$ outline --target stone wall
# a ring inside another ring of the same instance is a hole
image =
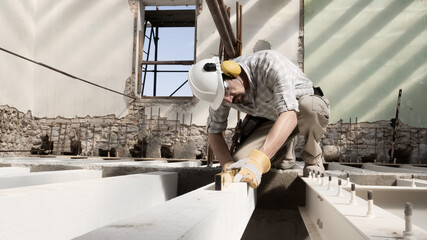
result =
[[[30,148],[35,154],[37,150],[46,150],[37,152],[39,154],[76,154],[71,147],[72,141],[79,143],[78,148],[80,155],[93,156],[106,155],[110,149],[110,156],[131,157],[193,159],[207,159],[207,134],[204,126],[197,126],[193,124],[182,124],[181,117],[177,115],[176,120],[171,120],[146,110],[147,105],[138,101],[130,107],[128,116],[121,118],[117,118],[113,115],[78,118],[37,118],[32,116],[30,111],[24,113],[12,107],[6,106],[0,106],[0,156],[31,156]],[[362,162],[389,162],[393,131],[388,120],[375,122],[349,123],[341,121],[329,125],[326,133],[321,141],[326,161]],[[397,163],[427,163],[427,128],[416,128],[400,123],[396,133],[395,156]],[[297,156],[299,159],[304,140],[302,136],[298,136],[297,151]],[[47,136],[53,143],[53,148],[43,144],[42,138]],[[226,141],[230,141],[234,129],[226,130]]]

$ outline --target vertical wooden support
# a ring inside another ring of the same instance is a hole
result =
[[[142,31],[139,31],[139,36],[138,55],[138,61],[137,68],[138,66],[137,73],[137,94],[141,94],[142,80],[142,60],[144,37],[144,35]]]
[[[138,5],[137,1],[133,1],[129,4],[131,4],[131,9],[133,13],[133,20],[134,18],[133,25],[133,43],[132,62],[132,76],[135,76],[136,61],[137,43],[137,36],[138,30],[137,32],[138,22]]]

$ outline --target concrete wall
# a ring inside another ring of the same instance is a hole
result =
[[[133,14],[128,2],[123,0],[103,1],[99,0],[87,1],[64,0],[14,1],[9,0],[0,2],[0,12],[1,18],[0,25],[3,32],[0,41],[0,46],[91,82],[120,92],[124,92],[126,80],[131,76],[133,45]],[[62,116],[67,117],[115,114],[122,117],[128,110],[123,96],[92,86],[7,54],[2,52],[0,57],[2,61],[0,75],[2,86],[0,104],[7,104],[24,110],[31,110],[35,116],[42,117]]]
[[[360,121],[371,121],[394,118],[395,114],[399,89],[403,90],[399,117],[408,125],[422,127],[427,127],[427,108],[425,107],[427,87],[426,79],[427,59],[427,35],[426,20],[427,2],[419,0],[390,1],[386,0],[363,1],[353,0],[305,0],[305,71],[316,84],[321,86],[331,101],[332,109],[331,122],[335,122],[342,118],[347,121],[349,117],[358,117]]]
[[[0,47],[12,51],[30,58],[34,57],[33,53],[34,31],[34,24],[33,20],[35,13],[35,1],[26,1],[4,0],[0,2],[0,26],[1,32],[0,43]],[[0,104],[10,104],[20,109],[28,110],[34,107],[33,101],[34,95],[33,88],[34,80],[33,76],[34,70],[34,65],[0,50]]]

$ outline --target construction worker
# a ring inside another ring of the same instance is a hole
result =
[[[193,65],[189,71],[189,81],[193,94],[201,100],[207,101],[210,105],[207,123],[207,130],[211,148],[224,170],[236,168],[240,170],[233,180],[237,182],[247,182],[252,188],[257,188],[261,181],[261,175],[269,171],[271,165],[290,169],[295,161],[294,147],[296,143],[291,140],[300,132],[305,138],[305,143],[301,157],[305,160],[304,175],[308,175],[308,169],[318,172],[324,172],[322,150],[318,143],[325,132],[329,116],[329,103],[327,99],[321,96],[321,90],[315,94],[313,84],[301,70],[284,56],[275,51],[265,50],[239,57],[231,61],[225,61],[221,64],[218,57],[202,60]],[[230,108],[236,109],[248,115],[243,124],[240,130],[243,138],[233,155],[229,151],[222,133],[226,128]]]

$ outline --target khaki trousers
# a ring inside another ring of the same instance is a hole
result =
[[[277,161],[295,158],[293,149],[294,143],[292,142],[296,136],[300,133],[304,136],[305,142],[302,154],[302,159],[309,164],[315,164],[318,160],[323,158],[322,154],[322,150],[319,144],[321,138],[326,131],[329,120],[330,106],[329,102],[326,98],[315,95],[304,95],[299,100],[299,108],[300,112],[297,113],[297,118],[298,122],[296,127],[288,138],[271,160],[273,164]],[[266,121],[256,128],[252,132],[248,137],[237,149],[233,157],[235,161],[242,159],[247,157],[253,149],[259,149],[264,142],[268,134],[274,123],[274,121]]]

